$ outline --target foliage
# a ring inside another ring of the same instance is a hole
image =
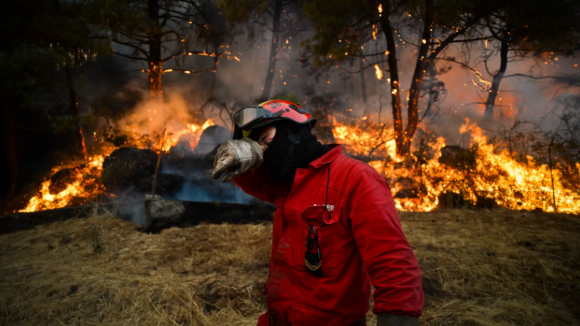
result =
[[[109,39],[119,47],[113,52],[128,59],[149,62],[157,59],[162,63],[177,57],[184,58],[188,53],[195,54],[203,54],[199,47],[217,42],[221,44],[232,36],[225,27],[225,21],[220,17],[219,12],[210,0],[198,1],[191,0],[165,1],[123,0],[119,1],[105,0],[95,0],[92,5],[100,9],[93,17],[94,27],[93,36],[98,38]],[[155,49],[147,47],[150,42],[160,42],[165,53],[154,54]],[[179,66],[179,61],[175,61],[176,65]]]
[[[217,7],[223,10],[229,26],[232,27],[236,24],[241,23],[248,22],[253,19],[266,13],[272,2],[267,0],[219,0],[217,3]]]
[[[286,100],[291,102],[296,103],[300,105],[302,103],[299,96],[295,93],[279,93],[274,96],[273,97],[272,99]]]

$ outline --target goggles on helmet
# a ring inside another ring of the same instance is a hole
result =
[[[239,139],[248,137],[250,133],[253,129],[261,128],[279,120],[289,120],[301,124],[308,124],[312,128],[317,120],[309,113],[296,104],[285,100],[270,100],[257,105],[249,106],[242,109],[235,113],[233,117],[233,139]]]
[[[281,111],[274,113],[260,106],[250,106],[236,112],[233,119],[235,123],[239,128],[246,129],[252,129],[256,125],[260,123],[264,122],[264,119],[272,119],[281,116],[283,112]]]

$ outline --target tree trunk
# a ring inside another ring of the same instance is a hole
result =
[[[10,99],[7,99],[9,103],[5,103],[2,107],[0,116],[3,122],[2,130],[4,135],[2,137],[4,141],[3,143],[4,151],[3,158],[6,171],[1,171],[2,175],[6,177],[8,187],[7,188],[9,194],[13,194],[15,193],[19,178],[18,157],[18,146],[15,121],[13,113],[14,107],[10,103]]]
[[[161,41],[161,36],[159,22],[159,5],[158,0],[148,0],[148,13],[150,21],[154,27],[148,43],[149,43],[149,55],[150,59],[148,63],[149,70],[148,71],[149,82],[150,98],[159,102],[163,102],[162,83]]]
[[[507,68],[507,64],[509,48],[508,41],[506,40],[501,40],[500,57],[500,68],[498,72],[494,75],[492,83],[491,89],[486,102],[486,106],[484,114],[484,119],[489,120],[493,120],[494,111],[495,107],[495,103],[498,93],[500,85],[504,75]]]
[[[266,100],[269,99],[270,94],[273,82],[274,74],[277,58],[277,49],[279,38],[279,34],[280,20],[282,9],[282,0],[276,0],[275,4],[273,22],[272,35],[271,48],[268,67],[266,78],[262,95],[262,100]]]
[[[434,78],[436,74],[436,68],[434,64],[430,64],[429,66],[428,64],[429,81],[429,85],[428,92],[429,92],[428,103],[424,116],[430,116],[431,114],[431,109],[433,105],[434,100],[433,97],[434,97],[433,86]],[[434,43],[431,43],[431,52],[433,52],[434,48]],[[435,35],[433,35],[433,38],[435,38]]]
[[[418,125],[418,102],[420,95],[420,88],[424,72],[433,62],[441,52],[459,36],[464,34],[466,30],[475,24],[483,16],[487,15],[489,12],[483,12],[479,15],[472,18],[454,33],[450,35],[444,40],[439,43],[439,46],[426,57],[427,51],[427,44],[422,43],[420,49],[424,54],[419,53],[418,60],[414,73],[409,96],[409,103],[408,110],[410,123],[408,123],[407,130],[403,130],[403,124],[401,112],[400,88],[397,65],[395,39],[388,15],[390,11],[390,1],[386,0],[381,2],[385,14],[382,15],[380,20],[387,43],[389,72],[391,80],[391,91],[392,97],[393,119],[395,134],[395,138],[398,155],[404,155],[410,151],[410,146]],[[428,27],[432,24],[433,10],[433,0],[426,0],[426,5],[423,36],[427,43],[429,42],[430,28]]]
[[[381,17],[381,23],[384,34],[386,38],[387,48],[388,54],[387,59],[389,71],[391,90],[391,103],[393,115],[393,121],[397,153],[400,154],[400,150],[404,145],[404,137],[405,139],[401,107],[400,90],[399,75],[397,61],[397,56],[394,32],[390,24],[388,13],[390,9],[390,1],[383,1],[384,14]]]
[[[432,30],[433,0],[425,0],[425,15],[423,32],[415,68],[410,87],[408,105],[408,121],[405,134],[403,146],[400,150],[396,149],[399,154],[408,154],[410,151],[411,144],[418,126],[418,111],[421,86],[426,64],[427,53],[429,47],[431,28]]]
[[[384,72],[386,71],[384,62],[382,62],[382,54],[376,54],[375,60],[380,63],[378,63],[379,68],[383,73],[383,78],[380,79],[379,84],[379,94],[383,94],[383,89],[385,85],[386,78],[384,76]],[[379,42],[377,42],[375,46],[375,53],[379,53]],[[378,35],[377,38],[381,38]]]
[[[363,59],[364,58],[360,57],[359,65],[360,67],[361,73],[360,71],[361,83],[361,89],[363,101],[366,106],[367,104],[367,92],[365,80],[364,64]],[[366,107],[365,110],[367,109]]]
[[[84,137],[80,123],[78,107],[77,96],[74,86],[73,78],[69,60],[67,60],[64,67],[67,83],[69,95],[69,102],[71,114],[75,125],[75,131],[77,142],[77,149],[78,153],[82,155],[84,159],[87,158],[87,154]]]
[[[210,84],[210,98],[208,99],[213,100],[215,97],[215,88],[217,77],[217,70],[218,58],[217,54],[219,50],[220,43],[216,41],[214,44],[214,55],[215,53],[214,62],[214,69],[212,78]]]

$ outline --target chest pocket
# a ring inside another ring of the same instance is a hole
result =
[[[312,275],[307,269],[305,259],[309,229],[315,226],[321,258],[322,278],[331,277],[339,274],[347,262],[349,248],[354,247],[354,240],[345,227],[346,218],[342,216],[343,212],[341,206],[342,195],[339,191],[330,188],[326,210],[324,210],[324,204],[326,200],[326,183],[320,185],[318,191],[313,191],[309,197],[298,203],[287,203],[284,212],[286,224],[284,233],[278,244],[274,257],[277,261],[289,266],[297,273],[306,277],[321,277]]]
[[[345,249],[354,245],[354,240],[349,232],[346,231],[341,221],[341,209],[339,208],[332,212],[326,211],[317,218],[313,218],[312,214],[308,214],[308,218],[303,214],[302,217],[306,225],[306,229],[303,229],[304,241],[303,243],[306,244],[308,233],[308,229],[312,227],[316,228],[316,233],[318,241],[321,259],[322,277],[331,277],[339,274],[346,262]],[[306,268],[303,256],[300,264],[300,268],[305,269]],[[305,244],[302,251],[306,250]],[[308,209],[303,212],[306,213]]]
[[[288,198],[284,206],[284,232],[275,250],[274,257],[276,263],[281,263],[295,270],[297,274],[306,277],[319,277],[308,272],[305,261],[305,255],[307,248],[308,231],[311,227],[315,227],[321,256],[323,278],[335,276],[341,272],[351,255],[352,249],[356,250],[356,246],[351,233],[347,231],[347,223],[346,213],[342,208],[342,193],[332,186],[328,187],[325,173],[323,179],[316,187],[304,188],[300,189],[302,195]],[[310,215],[308,211],[315,213]],[[326,203],[326,210],[323,209]]]

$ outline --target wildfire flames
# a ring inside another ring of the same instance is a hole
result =
[[[106,156],[112,152],[114,148],[110,148],[106,153],[90,157],[88,161],[80,163],[67,167],[71,172],[73,181],[65,185],[65,189],[55,193],[51,193],[51,186],[53,182],[50,178],[42,183],[38,194],[30,199],[26,207],[18,212],[32,212],[42,210],[61,208],[77,204],[82,204],[93,200],[100,194],[104,193],[105,190],[101,182],[101,178],[102,166]],[[182,135],[188,135],[187,139],[192,149],[197,146],[203,130],[215,124],[213,120],[209,119],[202,124],[187,124],[187,128],[177,131],[169,132],[161,147],[163,152],[167,152],[173,146],[175,146]]]
[[[379,81],[380,80],[383,78],[383,74],[381,69],[380,68],[378,64],[376,64],[374,65],[376,77]]]
[[[38,195],[31,198],[27,206],[19,212],[32,212],[41,210],[54,209],[69,206],[75,199],[79,201],[86,198],[93,198],[104,190],[99,180],[102,169],[102,165],[104,161],[104,155],[98,155],[90,158],[87,164],[80,164],[73,168],[75,181],[66,185],[65,189],[55,194],[50,194],[51,180],[45,180],[42,184]]]
[[[389,180],[392,192],[398,209],[404,211],[430,211],[437,207],[441,193],[454,193],[473,203],[480,197],[492,199],[499,205],[507,208],[532,210],[539,209],[549,212],[555,211],[554,198],[558,212],[580,214],[580,194],[565,187],[559,171],[544,164],[538,164],[531,155],[527,157],[527,162],[520,162],[513,158],[507,150],[499,152],[488,140],[481,129],[467,120],[460,128],[461,133],[469,134],[474,151],[474,164],[468,168],[455,168],[439,162],[446,140],[440,137],[425,145],[431,154],[428,159],[412,154],[407,158],[397,157],[393,128],[371,122],[369,117],[365,117],[355,125],[349,125],[331,118],[333,134],[338,143],[342,143],[348,153],[366,160],[375,169]],[[99,179],[103,162],[107,154],[90,157],[89,163],[77,164],[74,168],[74,180],[66,185],[65,189],[51,195],[51,179],[44,181],[37,196],[33,197],[21,212],[31,212],[41,210],[59,208],[89,201],[105,191]],[[166,152],[185,135],[192,149],[198,144],[202,131],[215,124],[210,118],[202,124],[189,124],[182,130],[168,132],[161,148]],[[410,190],[414,191],[413,195],[396,195]]]
[[[215,125],[214,121],[211,119],[207,119],[202,125],[194,124],[187,124],[187,128],[171,133],[167,140],[163,143],[162,150],[165,152],[169,151],[170,148],[176,145],[180,138],[184,135],[189,135],[188,140],[190,146],[192,150],[196,147],[203,131],[209,127]]]
[[[496,154],[496,148],[491,145],[481,129],[467,120],[460,128],[460,133],[469,133],[472,143],[476,149],[474,166],[468,169],[455,169],[439,162],[442,150],[446,145],[445,139],[441,137],[428,144],[433,154],[431,159],[422,162],[413,154],[409,159],[414,165],[410,169],[409,164],[398,164],[403,160],[396,156],[392,129],[370,125],[362,127],[350,126],[334,121],[333,133],[338,142],[344,144],[347,151],[356,155],[367,156],[371,159],[369,164],[389,180],[393,196],[408,186],[408,182],[419,186],[415,198],[395,198],[397,209],[404,211],[432,211],[439,203],[439,195],[445,192],[457,193],[474,204],[479,196],[492,199],[499,205],[511,209],[524,209],[528,210],[541,209],[548,212],[554,212],[554,197],[558,212],[580,214],[580,194],[565,187],[562,182],[560,170],[551,169],[546,164],[537,164],[532,156],[527,156],[527,163],[517,162],[506,149]],[[383,157],[377,160],[372,160],[374,156]],[[578,162],[576,167],[580,169]]]

